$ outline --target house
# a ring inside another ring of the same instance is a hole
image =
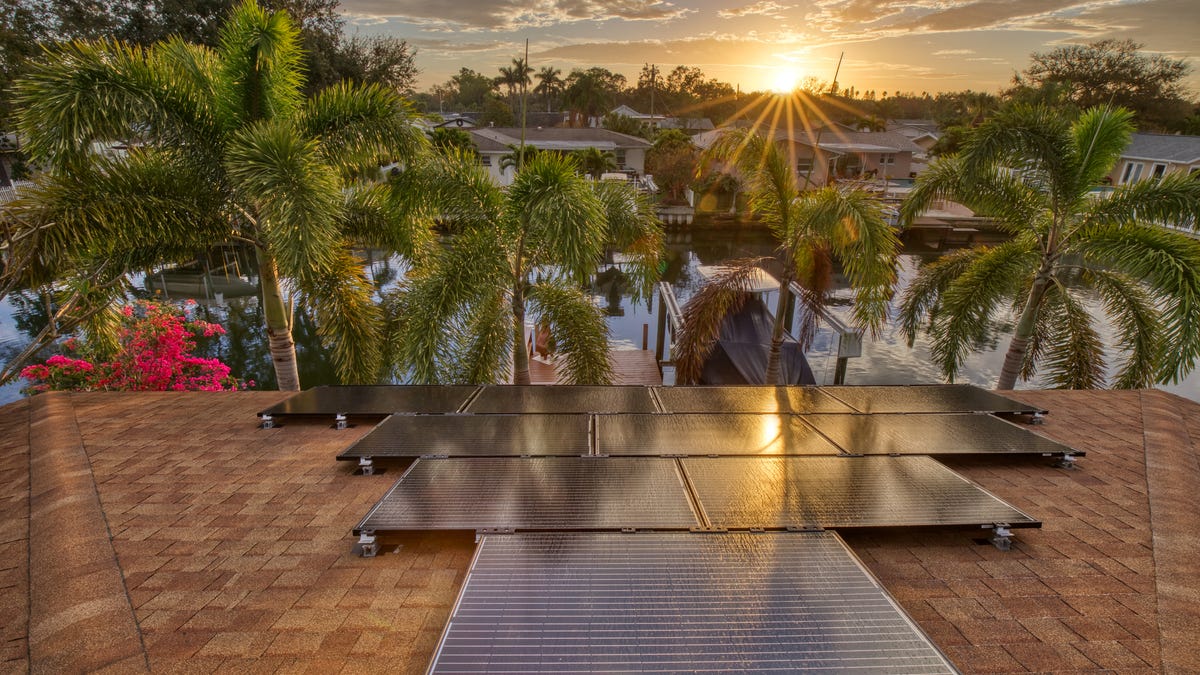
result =
[[[922,148],[921,157],[925,157],[942,135],[937,121],[921,119],[897,119],[888,121],[886,131],[899,134],[907,138],[915,144]]]
[[[716,127],[709,118],[683,118],[660,114],[650,114],[642,113],[626,105],[621,105],[611,111],[611,114],[618,115],[630,118],[640,123],[645,127],[651,129],[678,129],[691,134],[712,130]]]
[[[895,132],[869,132],[849,131],[839,125],[809,130],[801,128],[775,130],[774,137],[776,142],[793,157],[798,177],[807,184],[816,187],[828,184],[831,179],[886,178],[909,178],[913,170],[913,156],[923,154],[922,148],[903,135]],[[693,140],[700,148],[708,148],[725,131],[716,130],[696,135]]]
[[[1169,135],[1163,134],[1135,133],[1108,178],[1111,183],[1116,185],[1133,183],[1150,178],[1158,179],[1169,173],[1180,172],[1194,174],[1200,170],[1200,136]]]
[[[538,128],[524,129],[524,144],[543,150],[570,152],[592,148],[612,153],[619,170],[641,176],[645,170],[645,158],[651,144],[644,139],[600,128]],[[482,165],[487,168],[492,178],[500,185],[509,185],[513,179],[515,167],[501,167],[503,156],[512,154],[514,148],[521,144],[522,132],[521,128],[505,127],[470,128]]]

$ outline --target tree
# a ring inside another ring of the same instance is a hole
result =
[[[760,216],[779,244],[777,263],[781,285],[768,355],[764,385],[780,383],[780,356],[792,281],[798,282],[802,291],[798,299],[805,309],[798,341],[806,348],[815,333],[817,317],[826,304],[835,257],[855,292],[853,315],[856,324],[877,334],[885,320],[896,274],[895,269],[898,241],[884,218],[882,205],[876,198],[860,190],[844,190],[833,186],[814,191],[802,191],[791,160],[770,138],[746,131],[728,131],[709,149],[707,159],[735,166],[748,187],[751,211]],[[755,259],[731,266],[730,271],[709,283],[710,287],[689,301],[676,351],[677,371],[684,382],[696,382],[727,312],[741,307],[753,268],[764,261]]]
[[[625,251],[633,261],[628,270],[638,293],[649,294],[662,245],[662,232],[649,204],[626,183],[590,182],[578,176],[575,161],[554,153],[540,153],[526,164],[507,190],[500,190],[470,158],[439,157],[418,164],[396,178],[396,194],[409,195],[409,210],[446,221],[451,232],[448,245],[389,299],[391,348],[397,368],[417,382],[483,383],[501,381],[507,370],[516,384],[530,383],[525,337],[527,319],[550,328],[552,338],[564,358],[560,372],[569,383],[607,383],[610,379],[606,326],[598,306],[582,290],[594,272],[607,245]]]
[[[349,250],[355,243],[415,254],[429,235],[387,215],[379,187],[371,185],[381,163],[413,160],[425,144],[401,98],[379,86],[340,84],[306,101],[302,95],[300,37],[285,13],[267,13],[249,0],[232,11],[216,51],[172,39],[145,50],[115,42],[69,43],[53,49],[19,86],[20,128],[32,156],[50,169],[15,207],[6,254],[7,283],[36,287],[64,278],[75,291],[62,305],[93,316],[120,294],[119,283],[128,271],[186,259],[214,245],[231,241],[253,245],[258,257],[264,316],[280,389],[298,390],[290,305],[284,298],[284,277],[316,314],[324,344],[342,379],[352,382],[375,381],[379,369],[381,317],[361,268]],[[93,143],[129,142],[125,157],[93,152]]]
[[[561,77],[562,71],[552,66],[546,66],[541,68],[535,76],[539,80],[539,84],[534,88],[534,93],[540,95],[545,99],[547,112],[551,112],[552,108],[552,104],[557,96],[562,92],[565,82]]]
[[[614,153],[590,147],[578,151],[574,153],[581,169],[586,174],[597,180],[605,173],[618,169]]]
[[[481,114],[477,121],[480,126],[491,126],[510,127],[515,125],[516,121],[513,111],[504,100],[494,95],[488,95],[484,100]]]
[[[642,124],[633,118],[613,112],[609,112],[604,115],[601,122],[602,128],[613,131],[633,136],[644,137],[646,132]]]
[[[1004,244],[963,250],[922,268],[903,300],[902,321],[910,343],[922,328],[932,335],[932,352],[947,378],[952,379],[996,312],[1011,305],[1017,324],[996,386],[1011,390],[1019,379],[1030,379],[1041,365],[1047,367],[1050,382],[1059,387],[1086,388],[1101,386],[1106,379],[1103,343],[1071,280],[1096,293],[1116,330],[1116,346],[1126,355],[1114,381],[1117,387],[1147,387],[1156,382],[1176,381],[1191,370],[1200,351],[1200,242],[1161,226],[1165,223],[1195,222],[1200,215],[1200,182],[1179,173],[1120,187],[1103,199],[1089,192],[1108,174],[1126,146],[1133,127],[1129,110],[1092,107],[1071,124],[1053,109],[1015,105],[978,127],[959,155],[940,158],[921,177],[900,211],[904,222],[910,222],[937,200],[954,199],[996,220],[1014,237]]]
[[[363,37],[355,36],[342,42],[342,52],[345,56],[346,63],[341,74],[342,78],[370,84],[378,84],[389,88],[406,97],[411,97],[417,76],[419,72],[415,64],[416,53],[406,41],[392,36],[379,36]]]
[[[477,149],[471,134],[464,130],[455,128],[441,127],[428,132],[432,147],[437,151],[445,154],[460,153],[465,153],[473,157],[477,155]]]
[[[1186,90],[1183,81],[1190,71],[1190,67],[1184,59],[1173,59],[1160,54],[1148,54],[1141,52],[1144,46],[1131,40],[1113,40],[1109,39],[1081,45],[1066,45],[1049,51],[1031,54],[1032,63],[1024,72],[1014,78],[1014,89],[1007,94],[1020,97],[1020,89],[1060,91],[1065,98],[1080,109],[1107,105],[1122,106],[1131,110],[1142,123],[1162,127],[1173,120],[1187,116]]]
[[[449,95],[448,100],[455,107],[461,110],[481,110],[489,98],[494,86],[492,79],[468,68],[464,67],[443,86]]]
[[[531,83],[530,75],[535,70],[526,63],[523,57],[514,57],[511,67],[503,66],[499,68],[501,76],[496,79],[496,84],[506,86],[509,105],[513,110],[517,109],[517,98],[524,93],[526,87]]]
[[[567,77],[567,84],[564,94],[564,101],[572,110],[572,126],[590,126],[593,119],[597,119],[610,108],[617,94],[625,85],[625,77],[600,67],[594,67],[585,71],[576,69]]]

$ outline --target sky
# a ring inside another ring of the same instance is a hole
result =
[[[1029,53],[1107,38],[1138,40],[1150,51],[1188,60],[1194,69],[1187,83],[1194,93],[1200,88],[1200,0],[803,0],[799,2],[746,0],[341,0],[351,29],[364,35],[385,34],[403,38],[416,48],[420,90],[444,81],[464,66],[491,76],[523,51],[528,38],[531,66],[556,66],[565,74],[575,67],[603,66],[626,75],[634,83],[643,64],[654,63],[664,72],[678,65],[697,66],[707,75],[738,86],[744,91],[785,88],[806,76],[832,81],[841,54],[845,53],[838,80],[842,85],[885,92],[998,91],[1029,63]]]

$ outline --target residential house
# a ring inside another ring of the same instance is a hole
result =
[[[1135,133],[1108,178],[1113,185],[1132,183],[1151,178],[1158,179],[1169,173],[1182,172],[1193,174],[1200,172],[1200,136],[1167,135],[1163,134]]]
[[[797,175],[807,184],[816,187],[828,184],[831,179],[889,178],[909,178],[913,170],[913,156],[922,153],[922,149],[902,134],[891,132],[869,132],[849,131],[839,126],[807,130],[802,128],[776,130],[774,136],[776,142],[785,148],[794,159]],[[723,130],[698,134],[693,140],[700,148],[707,148],[719,137]]]
[[[918,156],[924,158],[939,139],[941,135],[940,127],[936,121],[924,119],[897,119],[888,121],[886,125],[886,131],[899,134],[907,138],[923,150]]]
[[[652,145],[644,139],[600,128],[526,128],[524,144],[543,150],[570,152],[592,148],[612,153],[619,170],[639,176],[644,174],[646,153]],[[475,142],[482,165],[488,169],[491,176],[499,185],[507,185],[512,182],[515,171],[513,167],[500,167],[502,158],[512,153],[513,148],[521,144],[522,129],[518,128],[484,127],[469,130]]]
[[[651,129],[678,129],[690,134],[713,130],[715,126],[709,118],[683,118],[660,114],[650,114],[642,113],[626,105],[621,105],[611,111],[612,114],[628,117],[640,123],[645,127]]]

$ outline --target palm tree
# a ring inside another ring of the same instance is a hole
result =
[[[551,112],[552,103],[556,96],[562,92],[565,82],[561,77],[562,71],[552,66],[544,66],[538,72],[535,77],[539,80],[539,84],[535,87],[534,92],[544,97],[546,101],[547,112]]]
[[[526,87],[531,83],[530,75],[535,70],[526,63],[523,57],[514,57],[511,67],[503,66],[499,68],[501,75],[495,82],[506,87],[510,107],[516,110],[517,95],[524,93]]]
[[[414,159],[426,141],[411,122],[406,103],[380,86],[336,85],[305,101],[298,32],[284,12],[268,13],[249,0],[232,11],[215,50],[172,39],[144,49],[113,42],[78,42],[54,47],[19,86],[20,128],[31,154],[50,168],[16,208],[7,251],[9,279],[36,286],[67,278],[80,290],[68,303],[87,317],[112,300],[127,272],[167,262],[187,260],[217,243],[238,242],[253,246],[258,258],[265,321],[279,389],[298,390],[291,310],[284,294],[285,278],[315,312],[324,344],[344,381],[374,381],[379,370],[382,315],[370,296],[371,288],[349,247],[356,242],[413,254],[430,235],[385,214],[380,186],[369,186],[383,162]],[[93,151],[95,144],[130,140],[124,158]]]
[[[581,119],[580,126],[589,126],[592,119],[598,118],[610,106],[615,92],[605,77],[605,70],[598,68],[592,68],[586,71],[574,70],[568,78],[563,101],[571,108],[573,121],[576,117]]]
[[[535,146],[529,145],[508,145],[509,152],[502,155],[499,159],[498,167],[502,173],[511,168],[515,172],[531,161],[535,157],[543,152]]]
[[[997,310],[1011,305],[1017,322],[996,387],[1011,390],[1018,378],[1029,379],[1040,365],[1046,365],[1050,382],[1062,388],[1100,387],[1106,381],[1103,342],[1083,304],[1082,290],[1068,286],[1070,280],[1097,294],[1116,331],[1116,345],[1126,356],[1114,380],[1116,387],[1144,387],[1181,378],[1193,367],[1200,350],[1200,242],[1163,227],[1162,223],[1195,223],[1200,214],[1200,182],[1179,173],[1120,187],[1104,198],[1090,192],[1109,173],[1129,141],[1132,115],[1124,109],[1093,108],[1072,123],[1045,107],[1015,106],[989,119],[972,134],[961,153],[938,160],[922,175],[902,208],[902,220],[909,222],[936,201],[951,198],[996,219],[1014,238],[1000,245],[963,250],[922,268],[903,301],[902,322],[910,343],[923,328],[932,335],[932,351],[946,377],[952,379]]]
[[[598,180],[604,173],[618,168],[614,154],[594,147],[589,147],[575,152],[576,157],[584,173]]]
[[[526,319],[549,325],[554,343],[565,358],[561,371],[567,382],[601,384],[610,381],[606,324],[596,303],[582,291],[608,245],[624,251],[636,262],[627,269],[637,293],[650,293],[662,244],[662,232],[649,204],[635,191],[620,183],[591,183],[578,176],[575,161],[554,153],[541,153],[524,165],[507,191],[495,186],[480,167],[468,158],[440,157],[418,164],[397,178],[396,193],[410,196],[410,212],[443,219],[451,233],[448,245],[389,299],[393,361],[416,382],[486,383],[504,380],[506,369],[516,384],[530,383],[525,337]]]
[[[718,335],[720,324],[728,312],[740,308],[755,267],[773,261],[778,267],[781,286],[773,326],[764,384],[778,384],[780,376],[780,356],[792,281],[802,289],[798,299],[805,309],[798,338],[802,348],[807,347],[815,332],[817,318],[825,306],[835,257],[855,290],[854,323],[876,334],[883,326],[896,276],[895,267],[898,241],[885,219],[881,202],[863,191],[828,187],[813,191],[801,191],[792,161],[769,137],[745,131],[729,130],[709,149],[706,159],[733,165],[740,172],[750,194],[749,207],[769,228],[779,246],[775,261],[756,259],[737,262],[688,303],[684,313],[684,325],[675,348],[678,376],[687,383],[696,381]]]

